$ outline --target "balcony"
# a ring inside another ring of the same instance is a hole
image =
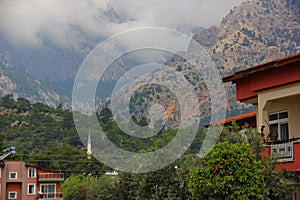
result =
[[[43,182],[51,182],[55,181],[56,182],[63,181],[64,179],[64,174],[60,173],[40,173],[38,176],[38,181]]]
[[[288,141],[280,143],[281,142],[266,145],[266,149],[261,153],[265,156],[268,156],[277,161],[279,163],[274,167],[275,171],[284,169],[289,170],[295,172],[300,172],[300,138],[293,138]]]
[[[275,144],[271,144],[270,147],[270,156],[272,159],[276,159],[277,161],[282,162],[294,161],[294,142],[286,142],[288,143]]]
[[[38,200],[63,200],[63,196],[62,193],[46,193],[42,194],[38,194]]]

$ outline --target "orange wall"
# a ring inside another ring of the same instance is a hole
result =
[[[24,163],[20,161],[6,161],[6,166],[1,167],[1,173],[0,182],[1,186],[0,195],[0,200],[4,199],[5,195],[7,200],[8,200],[8,192],[17,192],[17,200],[21,199],[22,195],[23,192],[24,196],[24,200],[36,200],[36,199],[38,195],[38,191],[40,191],[40,182],[38,182],[38,177],[39,173],[50,173],[57,174],[55,173],[45,169],[41,169],[37,167],[32,166],[34,168],[36,168],[36,177],[34,178],[29,178],[28,175],[28,168],[31,167],[26,165],[24,166]],[[28,195],[28,184],[29,184],[32,183],[36,184],[36,194],[32,195]],[[60,191],[60,182],[44,182],[41,184],[56,184],[56,192],[59,193]],[[9,172],[17,172],[17,179],[9,179]],[[22,171],[23,165],[24,167],[24,173],[22,177]],[[5,188],[5,182],[6,181],[6,191]],[[23,190],[25,191],[22,191],[22,185],[23,186]],[[6,169],[6,175],[5,173],[5,167]],[[6,180],[5,180],[5,176],[6,176]]]
[[[25,167],[25,171],[24,188],[24,200],[35,200],[37,196],[37,182],[38,178],[37,180],[38,174],[38,168],[34,167],[31,168],[36,168],[36,177],[34,178],[29,178],[28,174],[28,170],[30,167],[31,166],[27,166]],[[28,195],[28,184],[31,184],[29,183],[36,184],[36,193],[33,195]]]
[[[11,162],[7,162],[6,167],[6,178],[7,182],[22,182],[22,162],[16,161],[9,161]],[[17,179],[9,179],[9,176],[10,172],[17,172]]]
[[[4,199],[5,192],[3,192],[4,190],[4,173],[5,169],[4,171],[4,166],[1,166],[0,171],[1,169],[0,176],[0,185],[1,183],[0,188],[0,199]]]
[[[6,188],[6,199],[8,199],[8,196],[9,192],[17,192],[17,200],[21,200],[22,188],[22,183],[7,183]]]

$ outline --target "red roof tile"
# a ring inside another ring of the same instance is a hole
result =
[[[221,120],[220,120],[213,122],[210,124],[205,125],[205,127],[209,126],[210,125],[223,124],[228,123],[234,120],[236,121],[239,120],[250,118],[256,116],[256,111],[252,111],[252,112],[245,113],[240,115],[231,117]]]

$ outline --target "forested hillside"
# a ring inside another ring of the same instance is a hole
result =
[[[19,98],[15,100],[12,95],[6,95],[0,101],[0,132],[1,140],[0,145],[2,149],[11,146],[16,146],[17,154],[8,159],[24,160],[25,162],[38,165],[50,169],[69,173],[67,174],[93,171],[103,173],[102,165],[94,159],[87,160],[85,144],[83,144],[78,135],[74,124],[72,111],[63,109],[61,104],[54,108],[42,103],[32,103],[28,100],[24,98]],[[119,129],[117,125],[113,120],[111,111],[107,108],[103,108],[97,115],[101,126],[106,135],[114,144],[123,149],[134,152],[139,152],[152,151],[162,147],[168,143],[176,134],[176,130],[162,130],[154,137],[142,139],[130,136]],[[201,135],[201,130],[198,136],[189,152],[196,152],[200,145]],[[147,119],[144,117],[138,120],[134,118],[133,119],[138,125],[143,126],[148,124]],[[86,165],[87,162],[91,165]]]
[[[2,149],[8,146],[16,146],[16,154],[7,158],[7,159],[22,160],[29,164],[33,164],[53,170],[61,171],[66,173],[66,175],[73,173],[94,172],[103,172],[102,165],[94,159],[90,160],[87,159],[86,151],[77,133],[74,125],[72,113],[68,110],[63,110],[62,105],[58,105],[57,108],[52,108],[42,103],[31,104],[29,100],[22,98],[14,100],[12,95],[5,95],[0,101],[0,125],[1,142],[0,144]]]
[[[41,103],[33,103],[23,98],[13,99],[13,95],[6,95],[0,101],[0,145],[2,149],[11,146],[16,146],[17,153],[6,158],[10,160],[22,160],[29,164],[65,173],[66,178],[62,186],[64,199],[77,200],[105,199],[194,199],[214,197],[222,198],[229,194],[238,195],[231,192],[237,190],[247,196],[268,199],[290,199],[291,192],[285,186],[284,182],[295,180],[295,175],[288,172],[273,172],[274,163],[262,157],[260,152],[263,148],[260,137],[254,134],[254,130],[245,128],[248,140],[244,140],[239,131],[239,127],[235,124],[224,129],[220,139],[219,148],[225,144],[234,151],[213,149],[209,155],[215,158],[207,160],[195,156],[201,145],[201,141],[206,132],[205,129],[200,130],[196,138],[186,154],[168,166],[154,172],[138,174],[120,172],[111,176],[105,175],[106,172],[113,170],[105,166],[93,157],[88,159],[85,148],[78,136],[74,125],[72,112],[62,109],[62,105],[53,108]],[[148,152],[157,150],[169,143],[176,134],[175,129],[162,130],[154,137],[143,139],[131,137],[120,130],[114,121],[110,109],[104,108],[97,114],[99,122],[107,137],[115,144],[121,148],[133,152]],[[224,186],[224,192],[217,193],[206,187],[202,187],[203,181]],[[259,185],[251,184],[251,190],[259,192],[248,194],[249,186],[239,178],[260,181]],[[132,120],[141,126],[147,125],[147,119],[142,117],[139,121],[133,117]],[[233,185],[223,184],[226,180],[230,180]],[[230,162],[223,161],[228,157],[230,155]],[[252,166],[254,162],[261,167]],[[217,166],[218,171],[211,171]],[[250,170],[252,174],[244,174]],[[255,175],[260,172],[260,176]]]

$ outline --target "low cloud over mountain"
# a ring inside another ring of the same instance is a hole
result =
[[[186,1],[174,0],[167,0],[161,1],[157,0],[151,1],[145,1],[133,0],[129,1],[111,0],[104,0],[100,1],[96,0],[77,1],[67,0],[47,0],[43,1],[37,0],[29,0],[25,1],[13,0],[2,0],[0,3],[0,11],[1,15],[0,22],[0,31],[4,37],[15,44],[29,46],[39,46],[49,41],[61,47],[78,47],[85,39],[94,38],[105,38],[121,31],[131,28],[150,26],[159,26],[173,28],[177,28],[183,26],[193,28],[201,26],[207,27],[218,23],[225,14],[228,13],[229,9],[245,0],[226,0],[222,1],[216,0],[190,0]]]

